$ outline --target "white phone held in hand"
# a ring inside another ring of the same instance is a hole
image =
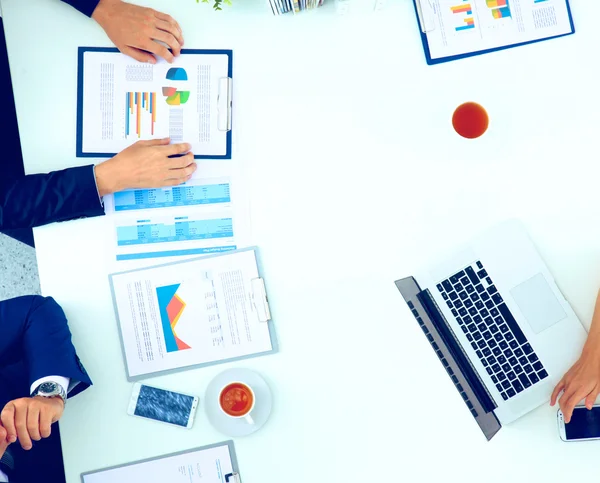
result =
[[[570,421],[567,425],[564,420],[564,416],[561,410],[558,410],[557,416],[559,436],[564,442],[579,441],[587,441],[600,439],[600,405],[594,405],[590,411],[584,406],[579,406],[575,407]]]
[[[132,416],[136,416],[172,424],[190,429],[193,424],[196,411],[199,402],[199,398],[195,396],[174,392],[136,383],[133,388],[132,394],[128,409],[128,414]]]

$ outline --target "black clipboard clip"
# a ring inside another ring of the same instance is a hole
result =
[[[232,473],[225,475],[225,482],[228,483],[241,483],[241,479],[240,478],[239,473]]]

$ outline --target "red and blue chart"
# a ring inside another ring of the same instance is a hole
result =
[[[157,295],[164,338],[167,352],[174,352],[182,350],[190,349],[192,348],[177,336],[176,327],[179,322],[186,308],[186,304],[182,298],[177,293],[181,284],[175,284],[156,288]]]

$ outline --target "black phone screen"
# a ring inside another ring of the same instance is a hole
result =
[[[565,424],[565,431],[567,440],[591,438],[600,438],[600,407],[594,407],[590,410],[584,407],[579,407],[574,409],[573,415],[569,424]]]

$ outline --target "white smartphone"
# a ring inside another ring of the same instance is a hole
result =
[[[584,406],[577,406],[574,410],[570,422],[565,425],[563,412],[559,409],[557,414],[559,435],[562,440],[566,442],[575,441],[581,441],[596,440],[600,439],[600,405],[594,405],[590,411]]]
[[[180,426],[189,429],[192,427],[197,407],[199,402],[199,398],[195,396],[182,394],[136,383],[133,388],[132,394],[128,409],[128,414],[132,416],[137,416]]]

